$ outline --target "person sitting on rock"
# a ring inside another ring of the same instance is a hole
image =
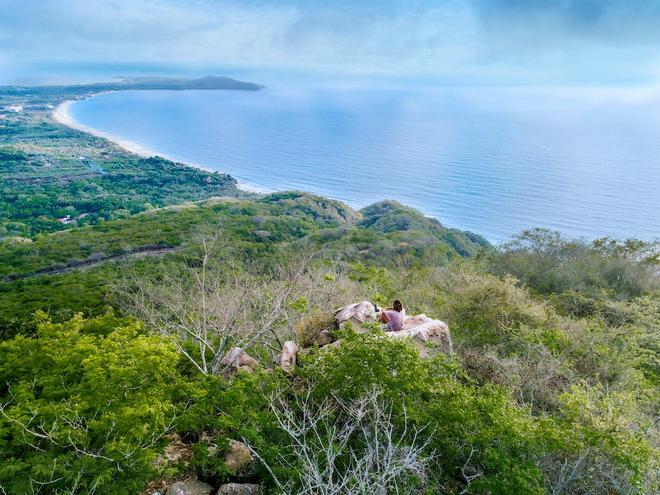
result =
[[[387,331],[392,332],[397,332],[402,330],[405,318],[405,311],[400,300],[394,300],[393,304],[391,308],[383,308],[380,312],[379,317],[380,323],[387,323]]]

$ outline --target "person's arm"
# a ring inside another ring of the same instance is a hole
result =
[[[388,314],[387,316],[386,310],[382,309],[379,315],[379,321],[382,323],[388,323],[389,319]]]

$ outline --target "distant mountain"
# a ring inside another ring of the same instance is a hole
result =
[[[206,89],[210,90],[223,89],[252,90],[259,90],[264,87],[256,83],[240,81],[229,77],[209,75],[198,79],[175,78],[165,77],[135,77],[131,78],[127,77],[123,78],[121,84],[126,85],[134,89],[140,89],[145,86],[151,89],[173,89],[177,90],[194,89]]]
[[[241,81],[227,77],[210,75],[198,79],[163,77],[123,77],[119,82],[113,82],[58,86],[41,86],[37,87],[21,86],[0,86],[0,94],[11,95],[19,95],[28,92],[32,94],[53,94],[86,96],[92,94],[105,91],[138,90],[237,90],[260,91],[264,86],[256,83]]]

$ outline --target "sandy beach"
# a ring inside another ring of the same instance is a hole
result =
[[[131,141],[124,139],[82,124],[76,121],[72,116],[70,110],[71,105],[79,100],[66,100],[57,106],[51,114],[53,119],[57,122],[68,127],[99,137],[106,139],[112,142],[128,152],[145,158],[157,156],[179,163],[183,163],[175,158],[140,145]],[[260,194],[266,194],[274,191],[268,191],[264,189],[240,182],[236,186],[243,191]],[[184,164],[208,172],[219,172],[216,170],[199,164],[189,163]]]
[[[71,116],[70,109],[71,105],[78,100],[67,100],[56,107],[52,114],[53,119],[59,123],[71,128],[94,135],[95,136],[104,138],[116,144],[123,149],[131,153],[144,157],[159,156],[163,155],[132,142],[109,134],[79,123]]]

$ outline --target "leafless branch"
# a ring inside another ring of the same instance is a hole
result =
[[[283,494],[310,495],[375,494],[384,495],[389,493],[412,494],[415,490],[411,483],[413,479],[424,480],[431,457],[425,455],[429,440],[422,440],[420,435],[425,429],[410,425],[406,417],[403,430],[399,432],[394,425],[391,408],[383,401],[378,390],[371,390],[358,400],[348,403],[335,399],[316,402],[309,392],[297,398],[292,406],[280,400],[275,395],[271,397],[271,407],[278,425],[287,435],[290,440],[291,458],[281,457],[280,462],[284,465],[296,466],[301,476],[299,483],[282,483],[262,458],[257,457],[266,467]]]
[[[293,332],[293,322],[302,316],[305,306],[301,301],[322,305],[333,305],[330,296],[338,291],[325,278],[325,274],[318,268],[313,266],[314,256],[308,251],[297,252],[266,272],[253,269],[248,262],[229,254],[230,250],[223,242],[221,232],[201,235],[197,243],[199,253],[184,264],[164,265],[158,277],[134,273],[117,288],[129,310],[156,332],[171,337],[181,354],[187,358],[200,373],[217,374],[224,371],[221,361],[231,347],[239,347],[247,351],[257,343],[280,349],[284,340],[288,340]]]

